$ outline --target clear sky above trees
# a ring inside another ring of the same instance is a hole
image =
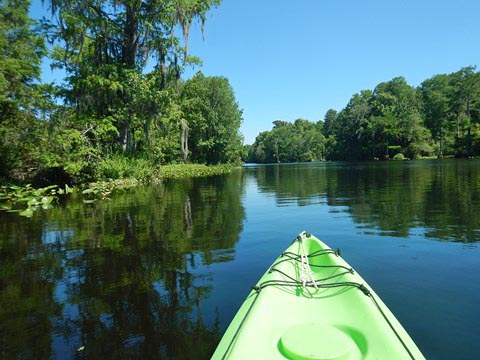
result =
[[[221,6],[212,11],[206,25],[204,42],[199,31],[191,31],[190,52],[202,58],[204,75],[220,75],[228,77],[240,105],[244,110],[242,128],[246,143],[252,143],[259,132],[270,129],[273,120],[294,120],[299,117],[315,121],[322,119],[329,108],[341,109],[348,101],[351,95],[363,89],[373,89],[377,83],[389,80],[396,76],[404,76],[410,85],[417,86],[425,79],[439,73],[449,73],[470,65],[479,65],[480,47],[475,45],[480,37],[478,18],[480,2],[473,0],[448,1],[444,0],[415,0],[395,1],[373,0],[303,0],[294,2],[284,0],[246,1],[223,0]],[[35,17],[47,13],[40,0],[34,0],[31,13]],[[47,68],[43,78],[52,79],[52,72]],[[193,76],[198,68],[187,72],[187,76]]]

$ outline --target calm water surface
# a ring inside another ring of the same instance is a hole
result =
[[[0,358],[62,358],[143,358],[208,359],[250,288],[301,229],[311,231],[332,247],[342,249],[342,255],[366,279],[392,310],[429,359],[474,359],[480,352],[478,329],[480,320],[480,160],[444,160],[354,164],[334,163],[258,166],[249,166],[228,176],[170,182],[161,185],[135,188],[94,204],[84,204],[81,198],[74,197],[52,209],[39,211],[31,218],[23,218],[15,214],[0,213]]]

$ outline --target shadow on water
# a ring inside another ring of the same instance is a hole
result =
[[[373,232],[380,235],[407,237],[414,228],[424,228],[425,236],[433,239],[471,243],[480,240],[480,171],[480,162],[476,160],[441,160],[433,161],[351,163],[327,163],[290,165],[252,166],[245,167],[248,175],[256,179],[260,192],[274,194],[278,206],[305,206],[325,204],[331,207],[332,212],[340,211],[348,213],[359,229],[363,229],[365,233]]]
[[[40,212],[30,219],[2,215],[0,226],[0,352],[1,358],[138,358],[209,358],[220,338],[218,312],[202,312],[202,308],[208,300],[215,281],[209,268],[212,264],[231,261],[235,258],[234,245],[238,242],[245,214],[241,203],[243,173],[239,172],[230,176],[172,182],[155,186],[137,188],[116,195],[111,199],[87,205],[79,198],[73,198],[63,205],[47,211]]]

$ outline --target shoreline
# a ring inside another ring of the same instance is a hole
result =
[[[0,186],[0,212],[17,213],[22,216],[29,217],[33,216],[34,211],[39,208],[47,209],[51,207],[66,195],[73,193],[81,193],[86,204],[93,203],[99,200],[109,199],[112,194],[116,191],[138,186],[159,183],[164,181],[173,179],[177,180],[182,179],[207,177],[212,176],[229,174],[242,166],[229,164],[214,165],[194,164],[171,164],[162,166],[150,177],[146,179],[141,179],[133,177],[114,179],[108,179],[91,182],[81,183],[70,186],[67,184],[51,184],[47,186],[35,188],[29,183],[22,184],[8,183]]]

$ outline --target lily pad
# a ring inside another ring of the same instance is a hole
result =
[[[47,205],[51,203],[54,199],[54,197],[52,196],[43,196],[41,200],[42,204]]]
[[[92,193],[96,194],[98,191],[94,189],[89,188],[84,190],[83,189],[82,194],[88,194]]]
[[[30,208],[27,208],[26,210],[19,212],[19,215],[22,216],[28,217],[32,217],[33,215],[34,210]]]

